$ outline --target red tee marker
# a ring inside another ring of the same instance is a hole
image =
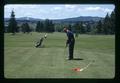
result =
[[[76,71],[80,71],[80,68],[75,68],[72,70]]]

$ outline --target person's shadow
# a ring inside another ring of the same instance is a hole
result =
[[[83,60],[85,59],[79,58],[74,58],[71,60]]]

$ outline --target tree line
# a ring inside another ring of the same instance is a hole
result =
[[[11,17],[9,21],[8,27],[5,27],[5,32],[12,33],[14,35],[16,33],[22,31],[20,32],[26,33],[30,33],[32,30],[29,25],[29,23],[25,22],[26,23],[21,23],[23,24],[19,27],[18,28],[17,22],[15,18],[15,15],[13,10],[11,13]],[[36,32],[54,32],[54,25],[52,21],[48,19],[44,20],[46,21],[38,21],[35,29]]]
[[[35,31],[38,32],[54,32],[54,25],[52,21],[48,19],[44,20],[46,21],[38,21],[37,24]]]
[[[91,22],[85,22],[87,23],[80,21],[82,22],[77,22],[72,24],[70,23],[66,24],[60,23],[62,24],[56,24],[52,22],[52,20],[47,19],[43,21],[38,21],[36,24],[35,30],[33,31],[39,32],[56,32],[54,31],[62,32],[64,27],[66,27],[70,30],[74,32],[77,37],[80,34],[107,34],[105,35],[110,34],[115,34],[115,11],[112,11],[112,12],[109,16],[108,12],[104,19],[100,20],[97,22],[89,21]],[[31,29],[28,22],[22,23],[22,25],[18,27],[18,25],[16,21],[14,11],[12,11],[11,14],[11,18],[10,18],[8,26],[6,32],[14,34],[21,31],[21,32],[25,33],[29,33],[34,30]]]
[[[73,31],[77,37],[79,33],[80,34],[102,34],[106,35],[111,34],[115,34],[115,11],[113,11],[109,16],[108,12],[104,19],[100,20],[97,22],[92,22],[91,20],[92,23],[89,22],[85,23],[81,21],[82,22],[76,22],[76,23],[72,25],[70,24],[67,26],[69,30]]]
[[[110,34],[115,34],[115,11],[114,11],[109,15],[108,13],[102,22],[101,20],[97,23],[96,30],[96,34],[107,34],[105,35]]]

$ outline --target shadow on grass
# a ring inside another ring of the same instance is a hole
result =
[[[37,48],[56,48],[54,49],[59,48],[63,48],[63,46],[47,46],[43,45],[41,46],[37,46],[39,47],[34,46]]]
[[[71,60],[83,60],[85,59],[79,58],[74,58]]]
[[[43,46],[36,46],[38,47],[34,46],[37,48],[45,48],[44,44]]]

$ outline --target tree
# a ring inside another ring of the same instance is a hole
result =
[[[47,32],[54,32],[55,30],[54,29],[54,25],[52,21],[48,19],[47,18],[44,22],[44,31]]]
[[[35,31],[38,32],[40,32],[40,21],[38,21],[37,24]]]
[[[27,22],[25,23],[23,23],[21,27],[22,28],[22,32],[25,33],[27,32],[28,34],[31,30]]]
[[[28,23],[26,21],[25,26],[26,32],[29,33],[31,32],[31,30]]]
[[[46,32],[50,31],[49,30],[49,20],[47,18],[44,22],[44,27],[43,31]]]
[[[111,34],[114,34],[115,32],[115,10],[113,11],[112,12],[110,16],[111,28]]]
[[[24,22],[21,26],[21,30],[24,34],[26,32],[25,28],[25,24]]]
[[[80,22],[79,27],[80,25],[80,32],[81,34],[85,33],[85,27],[83,26],[83,22]]]
[[[54,25],[52,21],[50,19],[49,21],[49,32],[54,32],[55,30],[54,29]]]
[[[13,10],[12,9],[11,16],[11,17],[9,21],[8,28],[8,32],[13,33],[14,36],[15,32],[19,31],[17,29],[17,23],[15,19],[15,15]]]
[[[105,34],[109,34],[110,32],[110,25],[111,27],[110,22],[110,18],[108,12],[104,20],[103,27],[103,33]]]
[[[102,31],[103,27],[102,29],[102,24],[101,20],[100,20],[97,25],[96,28],[97,29],[96,32],[98,34],[102,34],[103,30]]]
[[[90,32],[91,31],[91,27],[89,22],[86,26],[86,32]]]
[[[78,22],[74,24],[75,32],[75,37],[78,37],[78,35],[80,32],[80,27]]]
[[[36,28],[36,32],[43,32],[43,29],[44,27],[42,22],[38,21],[37,24]]]
[[[115,32],[115,11],[113,11],[110,15],[107,13],[104,19],[99,21],[97,24],[96,29],[96,31],[95,32],[99,34],[107,34],[105,35],[110,34],[114,34]]]
[[[20,27],[18,25],[15,30],[15,32],[19,32]]]

